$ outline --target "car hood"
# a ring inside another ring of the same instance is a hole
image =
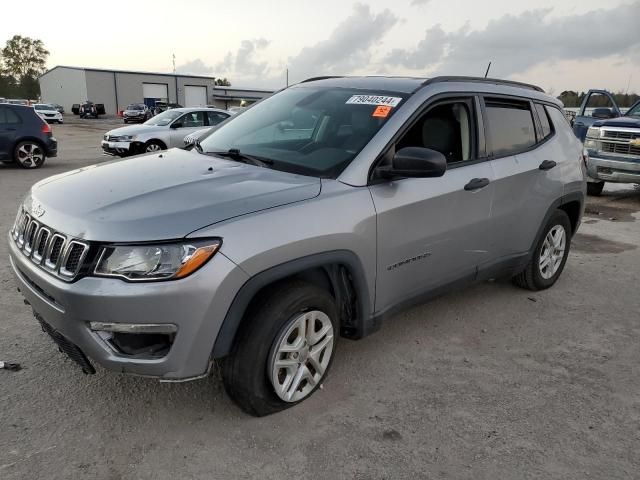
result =
[[[620,117],[612,119],[598,121],[593,124],[594,127],[600,127],[604,126],[626,128],[640,128],[640,118],[622,116],[624,117]]]
[[[140,125],[127,126],[114,129],[107,132],[104,136],[114,136],[133,135],[137,135],[157,132],[162,131],[166,131],[170,128],[166,126],[155,126],[143,124],[138,124]]]
[[[177,149],[172,149],[161,153],[108,162],[76,170],[42,180],[33,186],[25,202],[25,207],[45,225],[77,238],[97,241],[120,242],[154,241],[181,238],[198,229],[239,216],[313,198],[320,194],[321,184],[320,179],[263,168]]]

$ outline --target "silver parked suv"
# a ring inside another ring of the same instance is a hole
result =
[[[326,378],[340,336],[357,340],[377,330],[383,320],[399,310],[457,286],[491,278],[512,277],[517,285],[537,291],[555,284],[567,260],[571,239],[581,221],[586,187],[582,148],[564,117],[560,103],[536,87],[513,82],[459,77],[417,78],[325,78],[310,79],[273,95],[212,132],[192,151],[173,149],[57,175],[35,184],[22,205],[9,237],[11,261],[19,286],[44,330],[88,373],[94,373],[92,361],[115,371],[175,381],[204,377],[217,359],[227,391],[246,412],[263,415],[282,410],[310,396]]]

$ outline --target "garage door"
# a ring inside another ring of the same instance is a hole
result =
[[[143,99],[151,99],[162,100],[167,101],[168,97],[168,89],[166,84],[147,83],[143,83]]]
[[[185,106],[188,107],[205,106],[207,103],[207,95],[206,86],[185,86]]]

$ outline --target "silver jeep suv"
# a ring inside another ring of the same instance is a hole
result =
[[[403,308],[459,286],[491,278],[512,277],[517,285],[537,291],[554,285],[565,266],[572,236],[580,224],[586,187],[582,148],[564,117],[561,103],[532,86],[508,81],[455,77],[425,79],[377,77],[325,78],[311,79],[275,94],[212,132],[191,151],[173,149],[66,173],[38,182],[28,193],[9,236],[11,264],[20,288],[46,333],[87,373],[95,372],[92,361],[114,371],[175,381],[204,377],[218,360],[227,392],[246,411],[257,416],[277,412],[309,397],[326,379],[340,336],[357,340],[377,330],[383,320]]]

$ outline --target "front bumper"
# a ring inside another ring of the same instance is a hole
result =
[[[219,251],[204,267],[185,279],[165,282],[131,283],[111,278],[84,277],[73,283],[61,281],[40,269],[15,246],[13,239],[9,237],[10,262],[20,290],[33,309],[48,325],[78,347],[90,359],[108,369],[123,373],[154,377],[170,381],[196,378],[207,373],[216,337],[235,294],[249,277]],[[177,325],[177,332],[168,353],[160,358],[148,358],[138,355],[126,355],[113,348],[110,343],[89,327],[89,322],[168,325]]]
[[[626,157],[610,155],[605,155],[598,152],[589,151],[589,157],[587,163],[587,174],[591,179],[610,182],[623,183],[640,183],[640,158]]]
[[[145,115],[135,116],[130,116],[124,115],[123,117],[124,121],[129,122],[139,122],[141,123],[147,120]]]
[[[119,141],[115,142],[110,141],[102,140],[101,145],[103,152],[109,155],[115,155],[122,156],[131,155],[136,153],[132,142],[123,142]]]

